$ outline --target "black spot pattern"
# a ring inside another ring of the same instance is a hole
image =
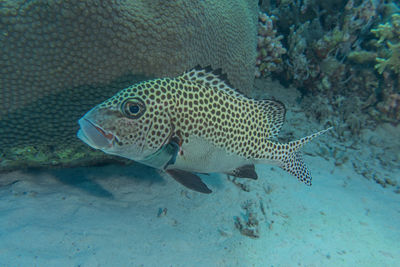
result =
[[[251,99],[234,90],[220,73],[214,71],[197,69],[188,72],[174,79],[167,78],[148,81],[133,85],[123,90],[99,106],[103,108],[118,110],[121,102],[130,97],[141,98],[146,105],[146,111],[141,118],[142,129],[148,129],[147,140],[149,147],[159,147],[169,134],[168,130],[173,128],[175,132],[180,132],[184,142],[188,141],[193,134],[202,137],[214,144],[227,150],[247,158],[260,159],[267,158],[272,155],[278,159],[282,159],[284,150],[288,147],[277,147],[269,140],[277,135],[283,123],[285,115],[285,109],[283,104],[274,100],[263,100],[259,101]],[[135,141],[129,130],[124,129],[125,136],[119,136],[123,143]],[[168,118],[172,127],[164,125],[166,120],[157,120],[160,116]]]
[[[194,122],[191,126],[192,131],[189,136],[194,133],[231,152],[238,154],[247,158],[263,158],[265,153],[261,147],[265,140],[276,135],[282,125],[284,118],[284,108],[282,104],[271,100],[259,101],[250,99],[230,88],[213,73],[206,73],[204,70],[187,72],[179,82],[184,84],[183,89],[179,89],[176,95],[177,103],[182,103],[182,99],[187,100],[187,112],[180,112],[176,113],[177,121],[182,121],[181,117],[188,116],[190,122]],[[187,91],[194,87],[198,89],[193,94],[193,98],[186,98],[183,90]],[[187,128],[185,124],[178,125],[184,132]],[[209,85],[205,85],[208,81]]]
[[[310,173],[303,160],[302,156],[300,152],[295,152],[290,154],[283,160],[282,164],[282,168],[294,176],[298,178],[298,180],[310,186],[312,185],[312,178]]]

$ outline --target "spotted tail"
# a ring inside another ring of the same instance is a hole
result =
[[[311,186],[312,182],[312,178],[310,173],[308,169],[303,160],[302,154],[299,150],[302,146],[310,141],[316,137],[317,137],[333,128],[331,126],[330,128],[323,130],[306,137],[304,137],[298,140],[294,141],[288,143],[289,150],[293,152],[286,154],[283,158],[280,163],[280,167],[289,173],[296,177],[302,182],[303,182],[307,185]]]

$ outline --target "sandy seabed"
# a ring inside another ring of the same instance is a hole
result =
[[[385,188],[357,173],[353,167],[354,158],[338,166],[332,158],[319,156],[315,151],[320,151],[320,144],[331,144],[338,142],[329,133],[307,145],[305,160],[313,175],[313,187],[307,187],[279,168],[267,165],[256,165],[259,180],[239,179],[233,182],[222,174],[200,175],[214,192],[208,195],[193,192],[153,169],[137,164],[130,166],[108,166],[52,170],[18,171],[0,175],[0,266],[400,266],[400,194],[392,187]],[[304,122],[301,131],[311,133],[322,128],[317,125],[307,126],[304,114],[289,110],[288,120]],[[391,174],[394,181],[399,181],[400,169],[394,169]],[[249,232],[257,234],[258,238],[247,236]],[[372,150],[364,147],[365,153]]]

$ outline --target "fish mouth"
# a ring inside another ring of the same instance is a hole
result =
[[[80,126],[80,128],[77,134],[77,137],[87,144],[96,149],[102,149],[109,148],[113,146],[115,142],[119,142],[116,136],[110,132],[105,130],[91,121],[85,118],[81,118],[78,122]]]

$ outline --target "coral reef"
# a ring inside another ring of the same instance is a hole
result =
[[[380,48],[381,52],[386,57],[376,57],[376,61],[379,62],[374,66],[381,75],[385,70],[389,69],[396,73],[396,74],[400,74],[400,13],[396,13],[391,16],[391,21],[384,24],[379,24],[377,29],[372,29],[371,32],[375,34],[379,39],[377,43],[378,48]]]
[[[196,65],[211,65],[215,68],[223,68],[233,86],[248,93],[253,84],[256,53],[256,30],[258,10],[257,1],[253,0],[236,1],[234,5],[229,0],[185,1],[128,1],[98,0],[80,1],[75,0],[33,1],[15,1],[7,0],[0,3],[0,42],[2,46],[0,57],[0,147],[16,146],[21,148],[50,143],[54,145],[76,142],[77,119],[96,104],[109,97],[126,85],[146,77],[172,76]]]
[[[397,125],[400,121],[400,90],[399,86],[400,72],[400,13],[393,13],[390,18],[390,21],[383,24],[379,24],[377,28],[371,30],[379,40],[375,44],[378,50],[378,55],[376,58],[377,63],[374,68],[383,76],[383,86],[380,95],[381,100],[377,105],[377,110],[379,110],[381,115],[379,119],[384,121],[388,121]]]
[[[277,31],[274,26],[276,20],[276,16],[268,16],[268,14],[259,11],[258,28],[257,54],[256,67],[256,77],[267,76],[271,74],[271,72],[279,72],[283,71],[283,64],[282,55],[286,53],[286,49],[282,45],[281,41],[284,37],[281,35],[277,35]]]
[[[240,1],[235,5],[231,5],[230,1],[206,1],[189,3],[185,1],[155,1],[150,5],[145,1],[70,1],[54,1],[44,4],[40,1],[5,1],[1,10],[1,40],[4,52],[1,58],[2,79],[6,89],[10,87],[19,88],[29,83],[41,88],[42,92],[53,92],[76,86],[106,84],[128,73],[141,74],[148,76],[174,76],[195,65],[211,65],[215,68],[221,68],[227,73],[230,80],[235,87],[246,90],[252,85],[251,81],[254,73],[249,71],[254,65],[256,39],[255,34],[255,23],[257,15],[257,1]]]
[[[308,43],[305,37],[307,33],[310,22],[306,22],[306,23],[299,26],[292,25],[290,28],[290,32],[288,38],[288,57],[286,61],[286,78],[292,80],[295,86],[302,87],[306,84],[318,77],[320,71],[317,65],[313,63],[313,59],[307,57]]]
[[[287,53],[282,55],[283,63],[283,71],[279,78],[284,84],[297,86],[305,94],[319,95],[328,99],[328,104],[343,110],[345,104],[342,99],[350,98],[354,100],[350,104],[354,114],[341,116],[353,135],[358,135],[363,126],[375,124],[366,120],[373,120],[377,122],[388,121],[395,124],[399,123],[397,110],[393,96],[399,93],[400,61],[400,17],[399,8],[395,1],[366,0],[320,1],[308,0],[310,1],[263,1],[262,9],[274,17],[274,36],[286,36],[279,41],[287,48]],[[363,123],[355,119],[364,117]]]
[[[356,171],[368,179],[374,180],[383,186],[397,186],[389,178],[393,169],[398,169],[398,146],[392,144],[392,137],[384,141],[384,136],[398,136],[386,131],[391,127],[398,130],[400,119],[400,10],[399,1],[387,0],[359,0],[319,1],[313,0],[301,1],[271,0],[262,2],[262,11],[276,18],[274,22],[276,34],[285,36],[280,41],[287,49],[287,53],[283,55],[284,69],[278,80],[283,84],[296,86],[303,96],[298,100],[308,115],[318,120],[321,124],[334,126],[336,138],[347,145],[333,152],[331,147],[326,148],[335,159],[335,164],[340,165],[347,161],[352,163]],[[360,140],[379,129],[386,129],[370,140]],[[365,156],[359,149],[367,145],[373,152]],[[382,141],[388,142],[388,146],[382,147]],[[385,173],[379,170],[386,168]]]
[[[293,73],[293,77],[299,86],[304,86],[309,89],[318,91],[339,89],[343,88],[344,84],[350,81],[353,78],[347,74],[351,71],[352,66],[345,61],[347,57],[351,53],[360,50],[360,35],[367,33],[377,15],[378,5],[374,2],[369,0],[367,1],[362,1],[357,7],[353,1],[349,1],[344,5],[339,20],[336,14],[330,14],[328,10],[316,12],[316,18],[311,21],[307,21],[299,26],[299,30],[295,31],[292,28],[289,38],[289,42],[290,46],[288,70]],[[307,72],[299,73],[298,66],[307,62],[308,64]],[[306,58],[296,64],[301,57]],[[325,22],[323,25],[321,19]]]
[[[378,63],[378,64],[375,65],[375,67],[381,75],[385,69],[389,68],[395,72],[396,73],[400,73],[400,42],[395,44],[394,44],[389,41],[387,43],[388,50],[390,51],[388,58],[381,58],[377,57],[376,59]]]
[[[387,121],[392,122],[397,125],[400,121],[400,93],[394,93],[387,96],[385,96],[385,98],[382,102],[378,103],[377,107],[381,112],[387,116],[386,118],[382,118],[382,119],[386,119]]]

